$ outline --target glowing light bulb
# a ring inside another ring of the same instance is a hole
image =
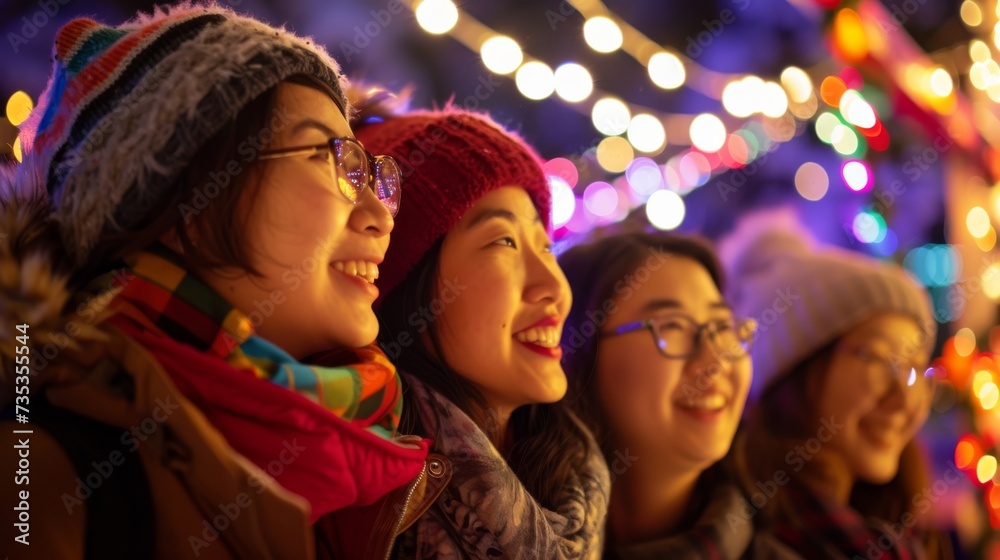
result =
[[[499,74],[509,74],[518,68],[523,61],[523,53],[517,42],[507,36],[495,36],[484,42],[480,49],[480,53],[485,66],[493,72]]]
[[[585,39],[588,45],[596,51],[603,53],[609,53],[618,49],[622,46],[623,38],[621,30],[617,24],[609,18],[601,16],[589,18],[585,23],[583,29]]]
[[[446,33],[452,29],[458,21],[458,11],[452,0],[423,0],[415,7],[415,14],[418,24],[426,31],[433,34],[442,34]]]

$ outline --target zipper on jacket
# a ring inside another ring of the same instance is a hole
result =
[[[425,461],[420,473],[411,486],[408,492],[400,514],[397,518],[384,556],[385,560],[389,560],[398,531],[405,517],[414,493],[424,477],[427,470],[427,463]]]

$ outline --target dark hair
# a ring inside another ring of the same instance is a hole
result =
[[[780,470],[788,472],[787,453],[816,434],[819,427],[815,403],[816,391],[810,387],[820,386],[830,373],[830,363],[840,340],[836,340],[806,358],[764,391],[749,413],[747,421],[734,442],[733,451],[726,459],[727,469],[740,483],[747,495],[757,491],[756,482],[771,479]],[[907,513],[919,518],[913,499],[930,483],[927,468],[916,441],[911,441],[903,448],[896,477],[884,484],[874,484],[862,481],[855,481],[848,504],[865,518],[871,517],[887,521],[899,520]],[[778,492],[761,510],[754,522],[758,528],[766,529],[779,520],[794,525],[801,516],[784,493]],[[932,558],[942,558],[945,544],[938,534],[929,531],[925,536],[925,545]],[[821,465],[810,462],[800,471],[788,473],[793,480],[799,479],[810,469],[822,469]]]
[[[261,183],[250,170],[261,168],[261,163],[254,152],[250,162],[246,160],[248,137],[261,138],[260,133],[266,129],[276,107],[277,84],[249,102],[213,136],[201,146],[177,179],[174,188],[169,189],[153,207],[155,214],[147,217],[143,226],[133,231],[121,232],[106,231],[99,240],[86,268],[77,271],[76,279],[83,282],[113,266],[126,255],[152,245],[173,228],[184,251],[182,257],[186,269],[194,271],[230,267],[240,268],[254,275],[258,274],[252,263],[254,248],[244,234],[246,223]],[[306,74],[289,76],[283,82],[308,86],[326,93],[340,106],[339,97],[326,85]],[[218,188],[207,204],[203,203],[207,186],[215,181],[212,176],[229,175],[227,168],[233,161],[239,164],[240,172],[229,178],[229,184]]]
[[[563,331],[562,345],[564,353],[563,364],[568,376],[570,389],[566,400],[591,430],[609,460],[613,444],[606,415],[594,398],[594,379],[599,343],[599,334],[607,320],[606,304],[631,288],[624,284],[625,279],[641,268],[647,259],[657,253],[691,259],[705,268],[719,291],[724,293],[725,281],[722,267],[710,243],[702,238],[670,233],[654,233],[636,232],[610,236],[595,242],[571,248],[559,257],[559,262],[569,280],[573,294],[573,306]]]
[[[430,248],[403,282],[387,295],[377,313],[381,321],[379,341],[400,369],[417,378],[431,389],[444,396],[470,417],[498,447],[505,434],[496,432],[497,422],[481,392],[439,357],[444,356],[438,333],[439,324],[434,320],[418,331],[412,344],[400,348],[396,342],[400,333],[408,332],[415,326],[410,318],[419,316],[420,309],[429,309],[437,294],[442,237]],[[556,509],[560,495],[585,462],[592,450],[584,427],[562,403],[528,405],[517,408],[510,417],[509,426],[514,435],[514,444],[506,461],[531,494],[544,508]],[[400,432],[436,436],[425,433],[410,392],[405,392]],[[428,350],[421,337],[425,334],[432,348]]]

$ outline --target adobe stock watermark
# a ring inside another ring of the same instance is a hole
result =
[[[903,514],[898,522],[883,522],[881,528],[885,532],[876,539],[869,539],[864,558],[856,554],[851,560],[877,560],[885,557],[885,553],[894,549],[899,541],[909,536],[908,531],[916,525],[921,517],[929,511],[953,487],[964,479],[961,472],[951,460],[947,463],[949,467],[942,476],[916,494],[912,499],[913,512],[908,511]]]
[[[737,513],[730,512],[725,516],[730,529],[734,534],[741,527],[747,523],[776,496],[780,489],[791,481],[791,477],[785,469],[776,469],[771,479],[756,482],[757,490],[750,494],[749,500],[745,497],[741,498],[741,503]],[[835,417],[822,418],[816,434],[790,450],[784,457],[785,463],[793,473],[799,473],[807,463],[817,456],[825,444],[832,440],[839,431],[844,428],[844,424],[837,423]]]
[[[39,0],[36,4],[39,9],[30,15],[21,18],[21,23],[20,34],[13,32],[7,33],[7,39],[10,44],[14,54],[19,54],[21,47],[27,44],[38,35],[39,32],[47,26],[54,17],[58,15],[62,8],[70,3],[70,0]]]
[[[404,349],[412,345],[443,313],[446,307],[457,300],[461,293],[469,287],[462,284],[456,278],[451,280],[447,279],[441,280],[441,286],[436,297],[428,304],[411,313],[407,318],[408,325],[415,328],[417,336],[413,336],[409,329],[393,334],[390,342],[383,344],[383,350],[391,361],[395,361],[402,353]]]
[[[615,282],[612,288],[614,295],[605,299],[599,308],[585,311],[586,319],[563,334],[562,346],[564,354],[572,354],[584,346],[588,340],[600,332],[611,316],[617,312],[620,304],[629,301],[637,290],[651,279],[652,273],[661,269],[670,253],[651,246],[647,251],[647,255],[643,263],[634,270]]]
[[[210,180],[200,188],[195,187],[192,197],[189,202],[179,204],[178,209],[186,224],[190,224],[192,219],[198,215],[231,184],[234,178],[244,171],[243,165],[249,164],[256,160],[265,147],[274,139],[275,135],[290,124],[290,117],[286,107],[274,107],[268,126],[264,127],[255,134],[248,135],[237,147],[237,152],[240,157],[241,162],[234,158],[229,160],[221,171],[213,171],[209,173]]]
[[[691,59],[696,59],[722,35],[726,27],[736,22],[738,13],[732,9],[726,8],[720,11],[718,18],[702,21],[704,29],[696,34],[688,36],[685,43],[685,52]],[[740,12],[745,11],[750,4],[750,0],[733,0],[734,7]]]
[[[62,351],[71,345],[73,339],[80,335],[86,327],[102,318],[102,312],[126,285],[136,278],[131,272],[125,269],[120,269],[109,275],[107,285],[95,294],[87,298],[78,305],[72,318],[65,323],[62,332],[53,332],[50,337],[51,341],[45,344],[34,354],[33,363],[33,370],[36,374],[46,369],[50,362],[56,359]]]
[[[65,492],[61,497],[64,506],[68,514],[73,514],[76,507],[83,505],[84,501],[88,499],[116,472],[116,468],[122,466],[126,460],[127,454],[134,454],[140,447],[140,441],[144,442],[154,435],[173,413],[179,409],[180,405],[173,401],[172,397],[168,395],[165,399],[157,398],[155,401],[156,405],[149,415],[138,424],[132,426],[121,434],[120,442],[126,452],[116,449],[111,451],[105,460],[91,461],[92,471],[81,477],[75,477],[76,487],[72,495]]]
[[[767,161],[771,152],[777,149],[779,143],[771,143],[768,148],[758,157],[754,159],[742,167],[728,171],[714,181],[716,189],[723,203],[727,202],[730,194],[737,192],[747,183],[748,179],[756,175]]]
[[[252,495],[244,491],[236,495],[232,501],[217,504],[218,513],[210,519],[202,519],[202,530],[200,535],[190,534],[187,539],[193,553],[197,558],[208,547],[219,539],[222,533],[229,529],[245,510],[251,507],[254,503]],[[297,444],[297,437],[289,441],[283,441],[283,449],[278,453],[278,457],[267,465],[266,472],[273,478],[280,476],[287,466],[292,464],[307,448]],[[261,494],[268,488],[268,483],[255,473],[251,473],[246,482],[257,495]]]

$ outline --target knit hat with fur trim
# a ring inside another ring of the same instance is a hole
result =
[[[383,121],[355,128],[357,137],[371,153],[390,155],[399,162],[403,176],[403,197],[384,263],[380,267],[379,287],[387,295],[401,283],[437,240],[447,233],[476,201],[491,191],[508,186],[520,186],[527,191],[547,228],[550,221],[551,196],[539,156],[521,139],[500,127],[487,116],[453,108],[440,111],[421,111],[387,118]]]
[[[82,264],[105,231],[126,232],[147,220],[155,204],[172,186],[196,152],[249,102],[291,75],[306,74],[329,87],[347,116],[349,108],[343,92],[339,67],[323,48],[310,41],[215,5],[184,4],[141,16],[118,27],[105,26],[90,19],[75,19],[58,31],[53,51],[54,66],[52,75],[36,109],[22,128],[21,137],[31,174],[42,180],[52,201],[65,245],[77,263]]]
[[[754,381],[752,393],[755,397],[805,359],[867,320],[881,313],[897,313],[914,318],[924,338],[919,343],[930,345],[934,342],[937,327],[926,290],[906,271],[894,263],[882,262],[858,253],[838,248],[817,246],[807,231],[793,216],[772,211],[759,214],[741,222],[740,227],[721,244],[720,251],[731,278],[728,295],[737,317],[756,317],[759,326],[753,349]]]

